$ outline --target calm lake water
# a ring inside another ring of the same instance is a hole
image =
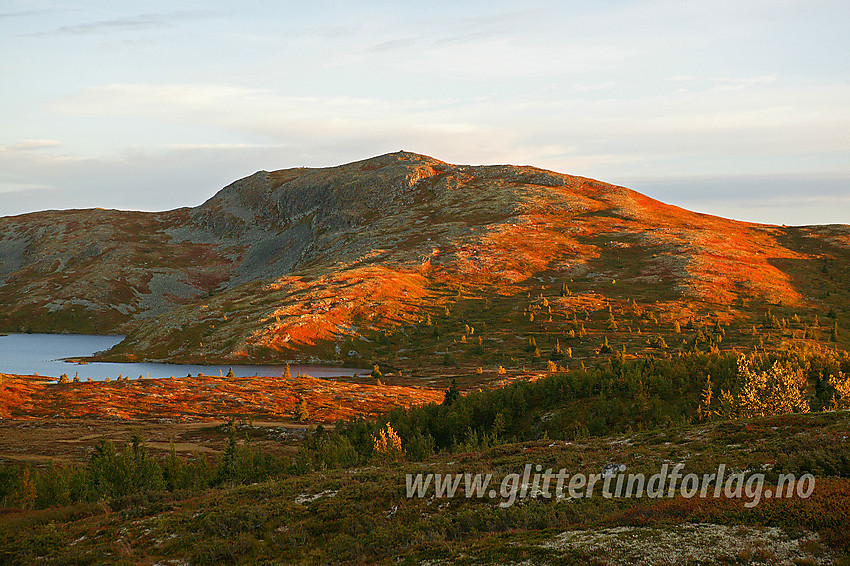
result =
[[[64,358],[83,357],[106,350],[119,343],[125,337],[118,335],[105,336],[66,334],[10,334],[0,337],[0,373],[48,376],[57,378],[64,373],[73,379],[77,371],[81,380],[103,380],[108,377],[114,380],[120,375],[136,379],[141,375],[147,378],[185,377],[189,374],[226,375],[231,367],[236,377],[243,377],[259,375],[280,376],[285,370],[285,365],[236,365],[232,366],[149,363],[113,363],[95,362],[84,364],[77,364],[63,361]],[[309,365],[292,365],[290,371],[294,377],[300,372],[316,377],[352,376],[356,371],[361,375],[367,374],[369,370]]]

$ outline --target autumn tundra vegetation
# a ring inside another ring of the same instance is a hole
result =
[[[620,187],[529,167],[461,167],[403,151],[335,168],[261,172],[230,185],[199,207],[159,213],[67,211],[0,219],[0,252],[17,271],[0,276],[0,330],[12,331],[70,330],[126,333],[126,340],[97,359],[126,361],[321,362],[357,368],[353,375],[324,381],[300,374],[244,378],[228,375],[90,382],[83,372],[54,379],[0,374],[0,428],[0,460],[0,564],[539,563],[663,563],[672,555],[685,564],[821,564],[850,562],[850,339],[850,226],[781,227],[743,223],[684,211]],[[652,474],[671,462],[702,475],[723,466],[743,479],[812,474],[817,484],[809,498],[765,498],[752,507],[733,494],[717,497],[526,499],[508,508],[461,485],[455,497],[409,498],[404,491],[407,474],[493,474],[495,483],[528,465],[592,474],[614,469]],[[80,227],[94,235],[79,242]]]

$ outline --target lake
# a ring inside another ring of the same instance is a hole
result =
[[[226,375],[231,367],[236,377],[245,377],[258,375],[281,376],[285,370],[285,365],[199,365],[155,363],[118,363],[96,362],[81,364],[66,362],[62,359],[85,357],[106,350],[119,343],[125,337],[120,335],[28,334],[10,334],[0,337],[0,373],[47,376],[57,378],[64,373],[73,379],[77,372],[81,380],[103,380],[108,377],[114,380],[120,375],[136,379],[141,375],[147,378],[185,377],[189,374]],[[369,370],[311,365],[293,365],[290,369],[292,375],[296,377],[299,372],[315,377],[351,376],[357,371],[361,376],[367,374]]]

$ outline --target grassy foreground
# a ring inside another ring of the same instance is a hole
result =
[[[120,564],[443,563],[447,564],[534,563],[668,563],[674,549],[679,563],[799,563],[850,563],[850,445],[850,411],[835,411],[683,426],[576,441],[537,440],[438,454],[419,462],[379,460],[357,468],[317,469],[309,464],[307,450],[260,481],[239,484],[235,477],[201,488],[159,489],[38,510],[6,510],[0,518],[0,564]],[[595,497],[560,501],[528,497],[508,507],[499,506],[500,499],[466,497],[462,486],[454,498],[435,497],[432,489],[424,498],[406,496],[406,473],[493,473],[496,478],[523,471],[525,464],[584,473],[599,473],[606,464],[623,463],[630,472],[656,473],[664,463],[685,463],[684,473],[711,473],[722,463],[731,471],[766,471],[768,485],[778,472],[816,475],[816,487],[809,498],[763,499],[755,506],[745,507],[746,498],[613,498]]]
[[[377,417],[337,421],[331,426],[239,420],[223,425],[154,420],[7,419],[2,429],[29,446],[28,438],[53,438],[59,458],[52,459],[47,441],[40,462],[0,461],[0,564],[261,564],[320,563],[501,564],[510,563],[787,564],[850,563],[850,388],[850,356],[840,350],[798,349],[778,355],[758,351],[746,356],[714,353],[628,360],[617,354],[592,369],[564,372],[463,395],[455,383],[442,394],[442,402],[394,409]],[[63,435],[43,428],[92,427],[88,449],[70,452]],[[547,470],[574,478],[581,473],[588,482],[559,495]],[[47,396],[20,390],[20,407],[36,405]],[[680,471],[679,490],[659,488],[652,478],[672,482],[671,471]],[[121,394],[137,389],[122,383],[87,386]],[[703,485],[705,495],[683,491],[688,474]],[[639,488],[617,488],[635,474],[644,474]],[[490,483],[477,489],[474,474],[490,474]],[[305,401],[300,421],[316,408]],[[256,394],[250,386],[240,394],[248,400]],[[596,475],[613,472],[608,484]],[[799,481],[788,492],[788,475]],[[235,395],[241,391],[234,381],[228,390]],[[183,407],[182,393],[170,401]]]

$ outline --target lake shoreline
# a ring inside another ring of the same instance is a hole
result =
[[[333,361],[315,360],[310,363],[294,363],[283,360],[269,360],[270,363],[246,363],[246,360],[222,359],[197,356],[179,361],[138,359],[134,356],[123,354],[117,356],[109,354],[110,349],[123,340],[124,335],[103,335],[47,333],[15,333],[0,337],[0,372],[9,374],[36,375],[57,379],[66,374],[71,379],[77,376],[84,381],[90,378],[95,381],[141,376],[149,378],[189,377],[197,375],[213,375],[222,377],[233,372],[235,377],[266,376],[284,376],[288,370],[291,375],[308,374],[317,377],[351,377],[355,375],[367,375],[372,368],[347,367]]]
[[[344,368],[354,370],[366,370],[371,371],[372,365],[363,360],[354,360],[347,364],[343,364],[338,360],[313,358],[306,360],[295,358],[286,359],[280,358],[255,358],[249,359],[224,356],[210,356],[206,355],[184,356],[173,358],[158,358],[140,357],[133,354],[111,354],[106,351],[86,356],[76,356],[64,360],[75,363],[147,363],[177,365],[254,366],[283,366],[287,364],[294,366],[312,366],[332,368]]]

